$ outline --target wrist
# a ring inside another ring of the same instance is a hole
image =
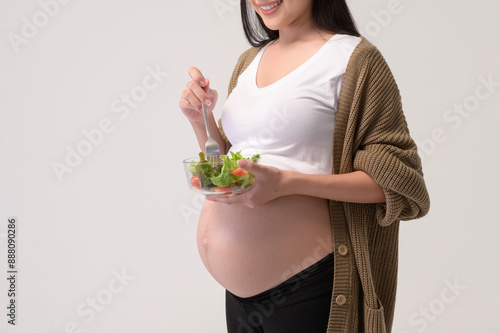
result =
[[[282,196],[297,194],[296,190],[296,186],[298,179],[298,175],[300,175],[296,172],[283,170],[281,172],[280,182],[279,186]]]
[[[204,124],[204,119],[202,118],[199,120],[189,120],[192,126],[195,127],[202,127],[206,126]]]

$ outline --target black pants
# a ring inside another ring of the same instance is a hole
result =
[[[330,253],[318,262],[308,267],[277,286],[251,297],[243,298],[237,296],[226,290],[226,318],[228,333],[326,333],[330,310],[331,298],[333,284],[334,254]]]

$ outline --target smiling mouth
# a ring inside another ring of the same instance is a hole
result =
[[[258,6],[262,9],[268,11],[278,6],[282,3],[283,0],[281,0],[276,3],[266,6]]]

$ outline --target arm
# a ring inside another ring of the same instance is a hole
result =
[[[354,105],[352,112],[352,123],[358,124],[356,131],[352,137],[354,157],[349,159],[345,172],[362,170],[368,174],[383,188],[386,200],[385,204],[375,204],[375,212],[377,223],[382,226],[388,226],[397,221],[406,221],[423,217],[427,214],[430,208],[430,200],[424,178],[421,161],[415,141],[411,137],[409,128],[402,107],[401,95],[393,75],[387,63],[378,49],[374,49],[367,58],[363,71],[356,83],[357,87],[356,93],[360,102]]]
[[[255,175],[255,182],[251,189],[244,193],[236,196],[224,198],[209,197],[205,198],[212,201],[221,202],[228,204],[243,204],[251,208],[256,208],[276,198],[288,195],[305,195],[340,201],[366,203],[374,203],[385,202],[384,191],[366,172],[359,171],[343,174],[314,175],[282,170],[274,167],[262,165],[248,161],[241,160],[237,162],[241,169],[251,172]]]
[[[382,187],[375,182],[366,172],[360,171],[356,171],[344,174],[322,175],[312,175],[285,171],[283,174],[283,184],[282,188],[285,195],[290,195],[294,194],[314,196],[337,201],[363,203],[381,203],[385,202],[385,195]]]
[[[188,71],[192,80],[187,83],[186,87],[182,93],[180,103],[181,110],[190,122],[198,141],[201,151],[205,152],[205,145],[207,137],[202,110],[202,101],[206,106],[210,132],[215,141],[219,144],[221,154],[225,153],[226,146],[224,138],[223,138],[215,121],[213,113],[212,113],[218,98],[217,91],[210,88],[209,84],[210,84],[209,80],[205,78],[197,68],[191,67]]]

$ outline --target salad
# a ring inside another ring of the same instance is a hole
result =
[[[222,155],[215,167],[207,160],[203,152],[199,153],[199,162],[193,160],[189,166],[189,171],[191,175],[191,185],[198,189],[211,192],[240,193],[248,189],[253,184],[254,180],[253,174],[238,167],[237,161],[242,159],[249,160],[253,162],[257,162],[261,155],[256,154],[249,158],[243,157],[240,150],[238,153],[230,152],[231,156],[226,155]]]

